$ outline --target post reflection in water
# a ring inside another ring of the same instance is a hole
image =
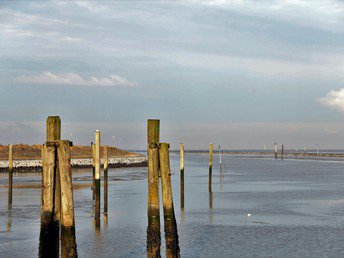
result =
[[[184,224],[185,224],[185,210],[183,209],[181,209],[181,223]]]
[[[13,216],[12,205],[10,204],[8,204],[8,218],[6,228],[6,232],[10,232],[11,231],[12,221],[12,214]]]
[[[94,219],[93,222],[93,224],[95,231],[96,236],[99,238],[101,237],[100,220],[99,217],[98,219]]]
[[[213,223],[213,194],[210,190],[209,195],[209,222],[212,223]]]
[[[103,216],[104,222],[104,229],[107,230],[108,226],[108,214],[104,214]]]

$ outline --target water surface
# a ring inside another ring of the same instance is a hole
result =
[[[186,257],[337,257],[344,256],[344,163],[337,161],[299,160],[280,160],[237,157],[223,155],[222,160],[226,167],[220,176],[217,156],[214,157],[212,194],[208,192],[208,155],[185,154],[185,211],[180,210],[179,179],[179,155],[171,154],[172,181],[174,202],[179,234],[181,256]],[[87,188],[74,191],[77,240],[79,257],[146,257],[147,195],[146,168],[118,168],[109,170],[109,210],[107,222],[102,215],[100,232],[95,230],[93,220],[93,205],[91,189]],[[2,257],[37,257],[38,252],[40,203],[40,188],[14,188],[13,203],[12,207],[7,206],[7,174],[0,175],[0,252]],[[40,183],[40,174],[15,174],[14,184]],[[80,183],[90,183],[91,170],[74,171],[74,181]],[[164,257],[164,240],[162,246],[162,254]]]

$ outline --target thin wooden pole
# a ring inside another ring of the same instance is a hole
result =
[[[210,143],[209,148],[209,182],[208,189],[210,193],[212,190],[212,172],[213,156],[213,143]]]
[[[160,257],[161,236],[160,235],[160,224],[159,201],[159,152],[158,148],[159,138],[159,134],[160,120],[155,120],[149,119],[147,123],[147,130],[148,172],[148,201],[147,214],[148,218],[147,237],[147,257]]]
[[[274,158],[277,159],[278,157],[277,147],[277,143],[275,143],[274,146]]]
[[[104,146],[104,214],[107,214],[108,210],[108,146]]]
[[[284,144],[282,144],[281,153],[281,160],[285,159],[284,158]]]
[[[60,177],[61,192],[63,193],[61,196],[61,250],[62,250],[61,254],[62,258],[77,257],[77,249],[75,235],[74,205],[73,196],[71,165],[70,142],[71,141],[65,140],[61,141],[58,141],[58,153]]]
[[[94,201],[95,199],[95,146],[93,142],[91,142],[92,152],[92,197]]]
[[[95,132],[95,156],[94,160],[95,168],[95,224],[98,229],[100,226],[100,132],[101,131],[97,130]]]
[[[180,197],[181,209],[184,209],[184,145],[182,142],[180,145]]]
[[[180,257],[180,251],[179,247],[178,238],[177,225],[174,212],[173,200],[172,195],[171,176],[169,154],[169,143],[160,143],[159,148],[159,157],[161,177],[162,191],[163,202],[164,218],[164,226],[166,246],[166,257],[170,258]]]
[[[11,205],[12,205],[13,181],[13,151],[12,144],[10,144],[9,147],[9,167],[8,174],[9,172],[8,189],[8,204]]]

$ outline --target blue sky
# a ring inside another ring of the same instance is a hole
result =
[[[254,148],[271,147],[275,141],[290,148],[314,148],[318,142],[322,148],[344,148],[344,118],[344,48],[344,3],[340,1],[226,1],[222,0],[200,1],[0,1],[0,144],[24,142],[30,144],[44,141],[44,125],[47,115],[61,115],[63,138],[72,138],[75,144],[87,144],[92,140],[94,129],[101,129],[103,143],[114,144],[123,148],[145,148],[147,118],[157,118],[161,119],[161,139],[171,143],[173,148],[178,148],[180,141],[190,148],[206,148],[210,141],[225,148]]]

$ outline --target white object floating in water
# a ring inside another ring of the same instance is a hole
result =
[[[248,217],[249,217],[253,214],[248,213],[247,216]]]

